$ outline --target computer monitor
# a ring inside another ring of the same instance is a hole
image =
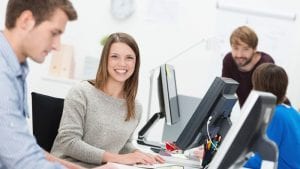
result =
[[[207,139],[208,134],[207,131],[209,132],[209,136],[213,137],[217,135],[224,137],[231,125],[230,116],[233,107],[236,102],[237,98],[235,94],[237,88],[239,83],[234,80],[230,78],[216,77],[208,90],[203,98],[200,102],[195,111],[185,126],[178,138],[175,142],[176,146],[182,150],[184,150],[198,146],[204,143],[204,140]],[[210,122],[207,121],[210,120]]]
[[[241,116],[237,122],[235,122],[228,132],[227,136],[223,140],[223,141],[208,167],[213,169],[234,168],[239,168],[243,166],[249,156],[249,152],[259,152],[263,160],[261,168],[277,168],[277,160],[278,156],[277,149],[275,143],[271,142],[265,135],[266,128],[273,114],[276,103],[276,96],[270,93],[254,91],[253,89],[248,97],[241,111]]]
[[[166,64],[164,64],[160,66],[160,72],[158,78],[158,87],[157,85],[158,91],[158,97],[160,110],[151,117],[138,133],[138,138],[137,142],[140,144],[158,148],[161,148],[161,144],[156,142],[148,141],[146,137],[151,127],[159,120],[163,118],[165,118],[165,120],[168,125],[172,125],[176,123],[180,120],[180,116],[178,99],[176,82],[175,73],[173,66]]]
[[[160,66],[160,71],[157,82],[158,82],[158,87],[157,85],[158,91],[158,97],[160,109],[160,112],[162,112],[164,117],[167,124],[170,125],[177,123],[180,119],[179,105],[178,101],[177,88],[176,84],[175,71],[173,65],[164,64]]]

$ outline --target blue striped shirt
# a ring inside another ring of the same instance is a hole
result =
[[[26,77],[28,73],[28,67],[27,62],[20,64],[12,48],[2,32],[0,30],[0,103],[0,169],[58,169],[63,168],[61,165],[52,163],[46,160],[44,151],[38,146],[34,138],[31,134],[28,127],[26,119],[28,116],[27,101]]]

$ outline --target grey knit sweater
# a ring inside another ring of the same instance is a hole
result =
[[[140,104],[136,104],[136,117],[129,121],[125,121],[127,110],[126,101],[123,99],[119,99],[109,96],[86,81],[84,81],[70,90],[65,100],[63,113],[58,133],[53,145],[51,153],[56,156],[78,164],[85,167],[91,167],[98,166],[102,163],[102,159],[104,151],[115,153],[129,153],[136,149],[131,142],[131,137],[139,122],[141,117],[142,108]]]

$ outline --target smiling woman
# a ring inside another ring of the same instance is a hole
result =
[[[135,66],[136,58],[134,51],[127,45],[124,43],[120,42],[116,42],[111,45],[111,48],[109,53],[108,64],[108,69],[109,75],[107,83],[119,83],[124,84],[125,80],[129,78],[132,74],[134,70]],[[118,97],[123,98],[123,94],[121,93],[122,95]]]
[[[164,162],[160,157],[149,155],[138,150],[131,143],[131,137],[141,118],[142,108],[140,104],[135,100],[138,86],[138,78],[140,63],[140,57],[138,45],[132,37],[125,33],[113,33],[107,39],[103,49],[99,66],[95,80],[85,81],[71,89],[65,100],[63,113],[59,130],[52,149],[52,153],[57,156],[74,162],[85,167],[93,167],[106,162],[112,162],[124,164],[137,164],[135,163],[150,164]]]

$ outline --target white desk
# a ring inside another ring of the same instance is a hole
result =
[[[133,166],[120,164],[112,163],[113,164],[119,168],[117,169],[142,169],[136,166]],[[184,169],[199,169],[197,168],[188,167],[184,166]]]
[[[191,160],[175,157],[164,156],[160,155],[160,156],[166,160],[166,163],[178,165],[184,166],[185,169],[199,169],[199,165],[198,167],[193,167],[199,164],[200,166],[200,160],[199,163],[197,161]],[[155,153],[154,152],[150,150],[150,147],[141,145],[135,143],[135,146],[142,151],[145,152],[153,154],[157,154]],[[135,169],[133,168],[139,168],[137,167],[131,166],[127,166],[127,167],[131,168]]]

